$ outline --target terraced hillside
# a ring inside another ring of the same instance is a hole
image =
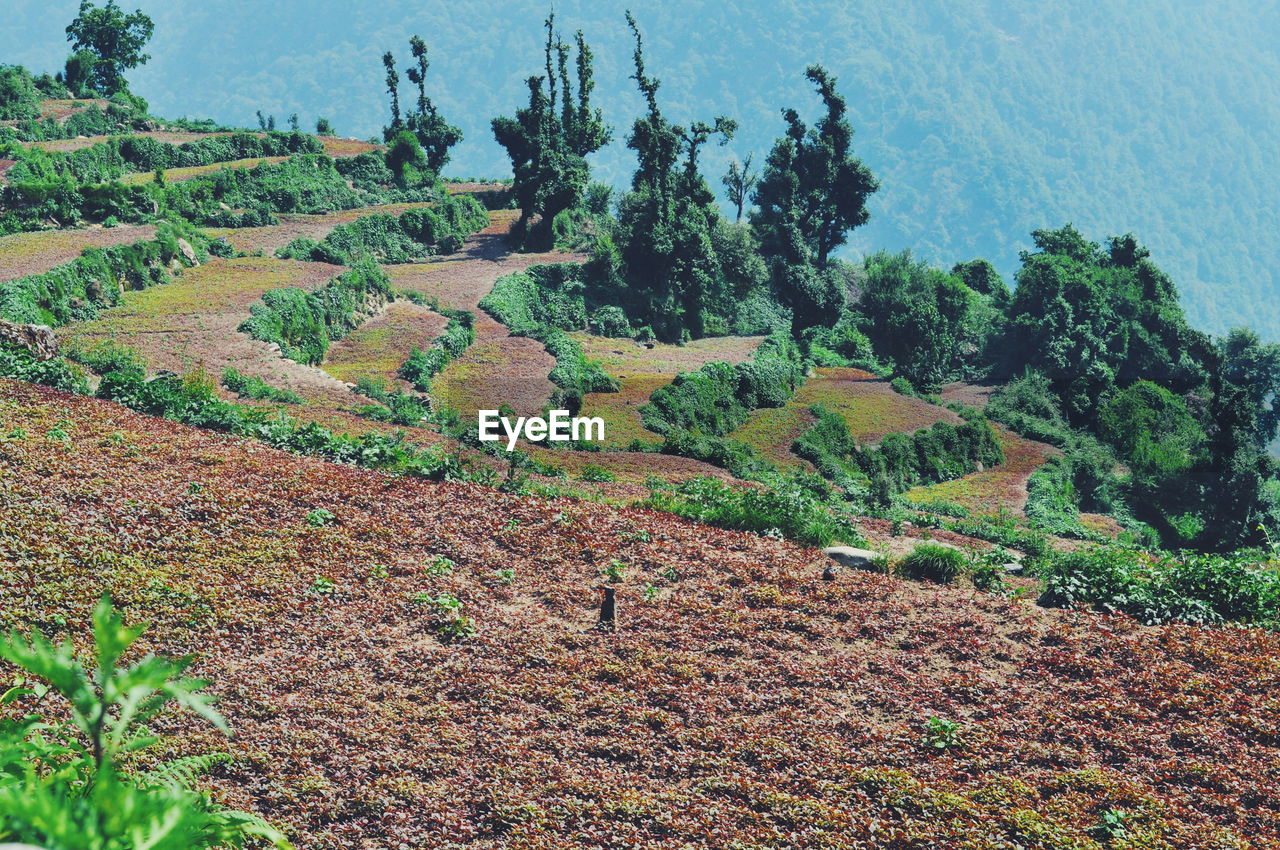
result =
[[[198,658],[194,672],[212,681],[236,737],[213,738],[188,714],[165,720],[175,754],[227,749],[236,759],[212,775],[215,796],[283,824],[301,848],[378,846],[569,847],[771,846],[1066,847],[1096,850],[1100,813],[1122,809],[1135,847],[1280,847],[1275,691],[1280,685],[1280,637],[1260,630],[1137,626],[1131,620],[1048,611],[1016,599],[850,571],[823,582],[819,553],[765,537],[718,531],[650,512],[510,496],[470,485],[433,484],[309,460],[131,413],[120,406],[0,380],[0,415],[13,432],[0,449],[0,627],[33,623],[83,642],[88,611],[108,591],[132,621],[150,620],[146,650]],[[618,629],[594,631],[602,569],[620,562]],[[444,594],[459,600],[475,636],[452,642],[442,636]],[[957,744],[936,747],[928,718],[956,722]],[[323,507],[334,521],[315,526],[306,515]],[[424,570],[437,555],[450,559],[450,569]]]
[[[81,228],[53,229],[0,236],[0,282],[34,274],[40,274],[71,261],[90,248],[129,244],[152,239],[155,234],[155,225],[121,225],[113,228],[93,227]]]
[[[950,410],[895,392],[886,380],[859,369],[845,368],[817,368],[784,406],[757,410],[730,437],[745,442],[776,463],[786,466],[808,466],[805,462],[791,452],[792,443],[815,421],[808,408],[814,405],[821,405],[839,414],[844,420],[851,434],[861,443],[873,444],[889,432],[912,432],[940,421],[959,423],[961,419]]]

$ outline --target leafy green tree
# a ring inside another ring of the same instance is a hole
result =
[[[0,65],[0,120],[24,120],[39,117],[39,104],[40,98],[30,74],[21,66]]]
[[[722,116],[711,122],[696,121],[687,128],[671,123],[661,112],[656,95],[660,82],[645,71],[642,36],[634,17],[628,11],[626,17],[635,41],[633,78],[646,102],[647,112],[635,121],[626,143],[637,154],[638,166],[633,178],[631,191],[621,200],[619,220],[621,277],[630,288],[637,307],[661,339],[674,340],[718,330],[715,305],[725,291],[723,273],[710,236],[720,218],[713,195],[698,169],[699,149],[717,135],[726,144],[736,130],[736,122]]]
[[[787,125],[787,135],[775,142],[753,199],[760,209],[753,221],[763,232],[796,229],[819,266],[825,265],[832,251],[845,243],[849,231],[867,221],[866,199],[879,188],[872,171],[852,154],[853,129],[846,117],[846,100],[835,90],[836,80],[821,65],[812,65],[806,71],[806,77],[815,85],[827,112],[813,127],[805,126],[794,108],[782,111]],[[779,233],[772,238],[783,240],[787,237]],[[771,239],[765,237],[766,248]]]
[[[994,303],[1002,308],[1006,307],[1011,297],[1009,288],[992,264],[983,258],[966,262],[958,263],[951,269],[951,274],[959,279],[975,292],[991,297]]]
[[[1207,338],[1187,325],[1174,284],[1151,260],[1131,235],[1112,240],[1107,251],[1068,225],[1058,230],[1038,230],[1032,236],[1039,251],[1023,253],[1017,288],[1009,307],[1003,364],[1009,374],[1018,374],[1029,366],[1049,378],[1072,424],[1092,428],[1099,405],[1118,388],[1149,379],[1180,395],[1204,382],[1203,353],[1211,346]]]
[[[1130,466],[1135,477],[1147,485],[1160,484],[1189,469],[1198,462],[1205,439],[1205,433],[1182,399],[1168,390],[1150,381],[1139,381],[1113,396],[1100,411],[1100,435],[1118,449],[1121,456]]]
[[[73,51],[86,51],[93,56],[91,87],[96,94],[109,97],[128,88],[123,72],[146,63],[151,57],[141,51],[154,33],[154,21],[140,10],[125,15],[114,0],[109,0],[101,9],[88,0],[82,0],[76,17],[66,29],[67,38],[72,44]]]
[[[421,183],[428,168],[427,158],[417,138],[411,131],[405,129],[398,132],[390,141],[386,154],[386,164],[401,185],[410,186]]]
[[[389,50],[381,57],[386,73],[385,79],[390,100],[392,119],[390,124],[384,128],[384,140],[389,142],[406,128],[416,137],[424,154],[426,168],[438,176],[449,160],[449,150],[463,139],[462,131],[445,120],[427,94],[426,81],[429,64],[427,46],[421,37],[415,35],[409,40],[414,63],[407,71],[408,79],[418,87],[418,97],[415,106],[402,116],[399,94],[399,77],[394,56]]]
[[[426,90],[426,79],[429,66],[426,42],[415,34],[410,40],[411,51],[416,63],[406,71],[409,80],[418,87],[418,96],[415,110],[407,115],[406,124],[418,139],[424,151],[427,167],[435,174],[439,175],[449,160],[449,150],[463,140],[463,133],[459,128],[448,123],[439,113],[437,108],[428,96]]]
[[[735,222],[740,222],[744,211],[744,207],[758,180],[758,174],[751,170],[753,156],[749,154],[740,164],[736,159],[731,162],[728,172],[720,178],[728,194],[729,200],[735,209]]]
[[[853,130],[846,116],[846,101],[835,89],[836,80],[822,66],[812,65],[805,75],[816,86],[827,112],[813,127],[806,126],[795,109],[783,110],[787,134],[775,142],[753,197],[757,208],[750,217],[773,268],[775,290],[781,300],[792,308],[797,331],[815,324],[829,324],[838,316],[843,294],[836,276],[829,273],[830,252],[846,242],[849,231],[867,221],[866,199],[879,188],[873,173],[852,153]]]
[[[328,118],[324,117],[318,117],[316,123],[316,134],[322,136],[332,136],[336,134],[332,124]]]
[[[513,192],[522,214],[515,233],[528,249],[544,250],[552,246],[555,217],[581,203],[590,177],[586,156],[599,150],[611,140],[611,132],[598,108],[591,107],[590,97],[595,85],[593,77],[593,55],[580,30],[575,34],[577,91],[573,92],[568,67],[570,48],[556,33],[554,12],[546,18],[545,74],[528,77],[529,105],[517,111],[515,117],[497,117],[492,120],[493,135],[511,159],[514,176]]]
[[[896,372],[921,389],[936,391],[943,382],[963,376],[985,344],[984,335],[990,331],[990,323],[972,320],[978,313],[982,299],[956,277],[912,258],[909,252],[894,254],[878,252],[865,260],[866,276],[861,299],[856,307],[862,325],[878,356],[892,363]]]
[[[1256,425],[1253,432],[1255,446],[1260,449],[1276,439],[1280,426],[1280,407],[1277,403],[1277,397],[1280,393],[1280,345],[1262,343],[1258,335],[1250,329],[1234,329],[1219,343],[1225,380],[1248,395],[1250,404],[1256,412]]]

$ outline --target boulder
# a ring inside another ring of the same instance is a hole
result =
[[[844,546],[827,547],[823,550],[825,554],[841,566],[860,569],[869,569],[874,561],[881,557],[880,553],[870,550]]]
[[[59,345],[51,327],[42,325],[18,324],[0,318],[0,341],[21,347],[31,352],[37,360],[46,361],[57,358],[59,354]]]
[[[180,238],[177,241],[178,248],[184,259],[187,260],[188,265],[193,266],[199,265],[199,261],[196,253],[192,245],[184,239]]]

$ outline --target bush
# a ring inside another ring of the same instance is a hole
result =
[[[260,378],[244,375],[233,368],[226,368],[222,377],[223,386],[230,391],[235,393],[241,398],[260,400],[268,400],[282,403],[301,404],[303,399],[292,391],[272,387]]]
[[[773,532],[808,545],[826,546],[837,540],[854,545],[864,542],[849,516],[824,503],[803,483],[795,479],[788,479],[771,488],[735,486],[715,478],[695,478],[671,488],[651,490],[650,497],[639,506],[661,510],[722,528],[760,533]]]
[[[488,217],[482,206],[470,195],[446,197],[435,208],[409,210],[397,217],[383,214],[366,216],[348,224],[339,225],[321,242],[306,238],[295,239],[277,253],[278,257],[350,265],[354,259],[369,256],[384,264],[402,264],[433,254],[455,252],[466,236],[489,225]]]
[[[798,348],[787,335],[777,334],[763,342],[752,361],[735,365],[719,362],[708,363],[697,371],[682,373],[669,385],[659,388],[640,410],[645,426],[659,435],[681,430],[722,437],[743,424],[752,410],[763,407],[779,407],[789,399],[803,379],[804,363]]]
[[[289,287],[264,292],[262,301],[250,308],[251,316],[237,328],[255,339],[278,344],[284,356],[304,364],[315,365],[322,361],[332,340],[340,339],[357,326],[361,315],[375,303],[395,296],[386,274],[372,260],[362,260],[351,270],[333,279],[322,290],[310,291]]]
[[[1128,614],[1147,624],[1179,621],[1210,625],[1233,621],[1275,628],[1280,625],[1280,572],[1274,562],[1261,562],[1247,552],[1228,555],[1196,555],[1159,559],[1144,553],[1112,547],[1098,548],[1054,555],[1042,569],[1045,587],[1038,603],[1047,607],[1082,607]]]
[[[184,238],[195,248],[198,259],[206,239],[185,223],[164,221],[160,223],[155,240],[127,245],[88,249],[79,257],[47,272],[0,283],[0,316],[19,323],[48,325],[58,327],[74,321],[85,321],[95,318],[99,310],[118,304],[120,295],[118,283],[129,289],[141,289],[171,281],[168,266],[175,260],[184,265],[190,265],[177,241]]]
[[[934,543],[924,543],[917,546],[903,560],[900,565],[901,574],[908,578],[942,584],[951,584],[967,571],[968,560],[964,554],[957,550]]]
[[[579,476],[579,480],[587,482],[610,483],[616,480],[615,475],[610,471],[595,464],[588,463],[584,465]]]

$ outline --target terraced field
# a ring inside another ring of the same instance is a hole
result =
[[[555,362],[538,341],[510,335],[505,327],[478,309],[478,304],[499,277],[542,263],[582,261],[586,257],[568,254],[513,254],[503,240],[518,212],[506,210],[491,213],[491,226],[467,240],[462,252],[429,262],[390,266],[385,269],[398,289],[415,291],[436,299],[442,307],[468,310],[476,313],[476,341],[464,355],[451,363],[433,382],[433,394],[438,402],[456,410],[465,418],[474,418],[476,410],[494,408],[506,402],[520,415],[535,415],[541,411],[555,388],[547,377]]]
[[[1017,435],[1000,425],[993,425],[1006,457],[1005,462],[995,467],[942,483],[916,487],[904,495],[907,500],[916,502],[947,501],[959,504],[975,512],[984,513],[999,511],[1002,507],[1020,513],[1025,506],[1027,498],[1027,482],[1031,475],[1050,458],[1060,453],[1055,448]],[[1115,524],[1103,524],[1110,530]]]
[[[164,172],[165,181],[169,183],[182,182],[225,169],[243,169],[252,168],[262,163],[280,163],[290,158],[286,156],[251,158],[199,166],[167,169]],[[146,184],[155,180],[154,175],[151,171],[126,174],[119,178],[120,183],[128,185]]]
[[[232,135],[232,131],[209,133],[161,130],[140,132],[124,136],[113,136],[107,135],[25,143],[28,148],[36,148],[48,151],[68,152],[81,149],[116,138],[145,137],[168,144],[179,145],[207,138]],[[326,154],[335,158],[355,156],[369,151],[376,150],[379,146],[369,142],[354,139],[331,137],[317,137],[323,147]],[[265,135],[260,132],[253,135]]]
[[[33,274],[41,274],[80,256],[86,248],[129,244],[154,238],[156,228],[152,225],[123,225],[112,228],[93,227],[82,229],[64,229],[39,231],[0,236],[0,281],[10,280]]]
[[[887,381],[865,371],[851,368],[825,368],[817,368],[783,407],[762,409],[752,412],[746,423],[729,435],[750,445],[777,464],[785,466],[808,466],[791,452],[791,445],[814,421],[808,407],[820,404],[841,415],[850,431],[861,443],[874,444],[890,432],[913,432],[942,420],[959,424],[960,418],[950,410],[895,392]]]
[[[375,214],[398,215],[410,209],[432,206],[424,202],[381,205],[336,211],[322,215],[279,214],[280,224],[261,227],[241,228],[206,228],[205,232],[213,238],[225,238],[235,249],[246,252],[261,251],[271,254],[295,239],[304,237],[322,241],[336,226]]]
[[[619,381],[620,391],[616,393],[591,393],[585,397],[581,415],[601,417],[605,422],[606,446],[627,446],[634,440],[661,442],[661,436],[644,427],[638,409],[646,403],[655,390],[669,383],[681,372],[695,371],[706,363],[717,361],[736,363],[750,359],[765,337],[720,337],[697,340],[681,346],[658,343],[646,345],[629,340],[600,337],[585,333],[571,335],[582,345],[586,358],[599,362],[604,370]]]
[[[397,301],[390,303],[382,313],[368,320],[357,329],[332,345],[321,368],[327,373],[344,382],[354,383],[361,377],[380,379],[407,389],[411,385],[397,378],[396,372],[414,348],[427,349],[434,338],[442,332],[447,322],[446,317],[426,307],[407,301]]]
[[[88,349],[107,340],[137,349],[153,369],[165,369],[179,373],[201,366],[216,377],[228,366],[297,392],[306,399],[337,408],[354,402],[346,385],[319,370],[282,358],[273,347],[237,332],[236,328],[249,314],[249,308],[268,290],[290,286],[308,288],[321,286],[344,269],[334,265],[259,257],[216,259],[179,275],[172,283],[126,294],[122,305],[102,312],[95,321],[69,325],[58,330],[59,338],[67,345]]]

